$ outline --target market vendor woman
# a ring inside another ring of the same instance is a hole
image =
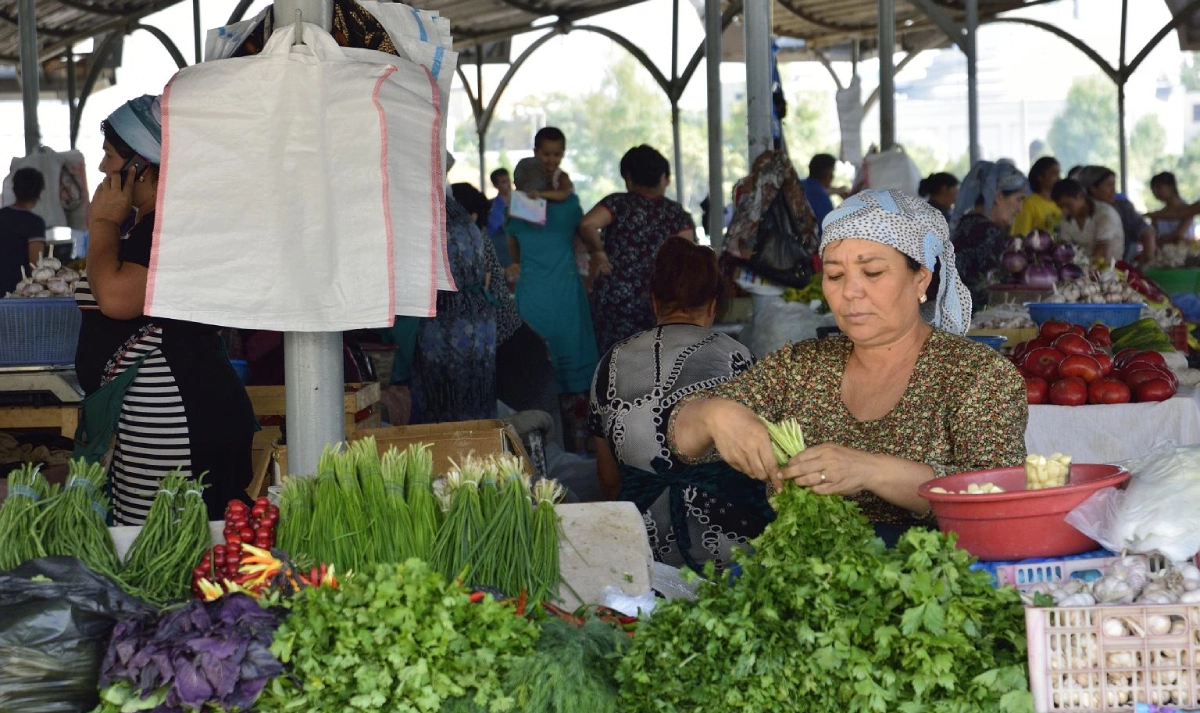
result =
[[[1024,383],[1014,366],[993,350],[963,337],[970,323],[971,297],[957,273],[945,218],[924,201],[899,192],[870,190],[849,199],[826,218],[821,242],[824,294],[843,336],[792,344],[772,354],[735,379],[684,401],[670,416],[669,446],[686,460],[712,457],[712,448],[735,469],[762,480],[790,481],[824,495],[841,495],[857,501],[885,540],[893,540],[908,526],[928,523],[928,503],[917,495],[918,485],[935,477],[972,470],[1020,465],[1025,457],[1024,433],[1028,415]],[[759,417],[774,421],[795,417],[803,429],[808,447],[783,468],[777,467],[768,434]],[[934,302],[923,308],[932,268],[940,257],[941,286]]]
[[[204,475],[204,495],[211,519],[219,519],[228,500],[243,497],[251,478],[251,442],[255,426],[251,403],[227,357],[217,327],[144,316],[143,310],[153,239],[157,185],[162,148],[159,97],[145,96],[127,102],[103,122],[104,156],[99,168],[106,176],[97,189],[90,210],[90,241],[85,278],[77,284],[75,297],[83,313],[75,369],[86,394],[78,452],[99,459],[116,436],[110,475],[115,523],[122,525],[143,524],[162,477],[178,468],[186,474]],[[220,206],[212,206],[214,218],[220,218]]]

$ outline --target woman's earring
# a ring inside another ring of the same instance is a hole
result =
[[[922,294],[919,299],[919,303],[923,304],[927,302],[927,296],[924,294]]]
[[[142,176],[138,178],[138,182],[140,183],[144,183],[146,178],[147,177],[143,174]]]

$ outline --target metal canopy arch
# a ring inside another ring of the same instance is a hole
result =
[[[1122,192],[1126,192],[1128,188],[1127,166],[1128,154],[1125,120],[1126,111],[1125,88],[1131,75],[1136,71],[1152,51],[1174,30],[1190,18],[1194,12],[1200,11],[1200,0],[1192,0],[1163,25],[1131,61],[1126,62],[1126,52],[1129,0],[1122,0],[1118,65],[1114,68],[1095,50],[1080,39],[1056,26],[1040,21],[1024,18],[996,18],[991,22],[1027,25],[1045,31],[1067,42],[1093,61],[1117,87],[1118,121],[1119,172]]]
[[[576,31],[596,33],[612,41],[629,53],[648,72],[670,102],[673,140],[674,172],[677,178],[682,175],[682,153],[680,137],[680,116],[678,102],[706,54],[705,41],[699,44],[682,73],[679,72],[678,9],[680,0],[673,0],[674,10],[672,40],[672,56],[671,79],[667,77],[640,47],[618,32],[602,26],[564,22],[557,23],[532,43],[511,63],[485,106],[483,96],[482,63],[476,63],[476,85],[472,87],[461,64],[456,68],[459,78],[467,94],[475,122],[479,159],[481,191],[487,184],[486,150],[486,134],[492,123],[500,99],[516,74],[538,49],[554,38]],[[734,0],[721,15],[721,29],[727,28],[743,7],[742,0]],[[684,202],[683,180],[675,180],[677,202]],[[476,57],[482,54],[476,45]]]

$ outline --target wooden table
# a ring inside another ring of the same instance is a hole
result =
[[[57,428],[64,437],[74,438],[79,420],[79,404],[62,404],[64,405],[34,407],[30,406],[0,407],[0,430],[43,428]]]

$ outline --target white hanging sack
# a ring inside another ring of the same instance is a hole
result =
[[[441,196],[435,194],[433,158],[437,133],[436,99],[428,75],[421,71],[421,85],[398,67],[350,60],[329,34],[307,22],[303,27],[303,45],[293,46],[294,24],[275,32],[260,55],[198,65],[181,70],[169,83],[163,95],[163,149],[154,240],[147,285],[145,314],[225,326],[293,331],[335,331],[391,325],[395,314],[426,316],[433,313],[436,241],[427,231],[423,237],[398,229],[410,220],[430,220]],[[403,267],[394,261],[398,241],[412,246]],[[396,205],[411,205],[413,213],[396,215]],[[401,270],[412,279],[399,280]]]
[[[917,196],[922,174],[910,157],[904,152],[903,148],[898,146],[890,150],[867,153],[863,162],[867,188],[898,190],[913,196]]]

